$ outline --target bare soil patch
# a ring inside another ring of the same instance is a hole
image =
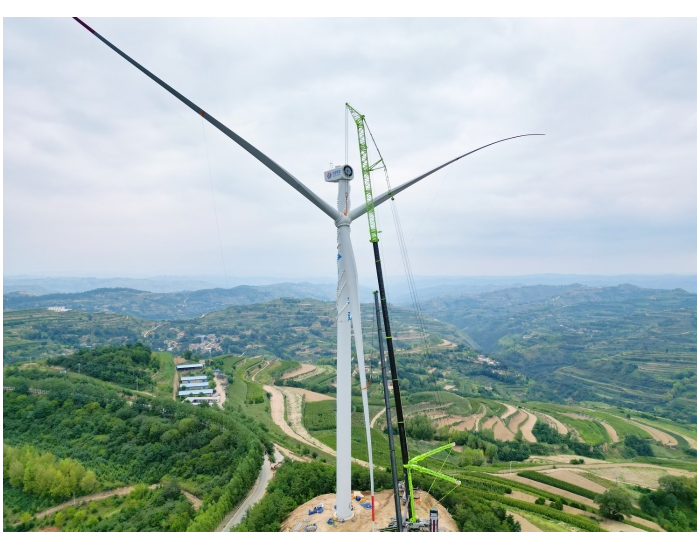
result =
[[[627,419],[627,421],[645,430],[651,435],[653,439],[662,443],[664,445],[675,446],[679,445],[676,439],[668,434],[660,430],[641,423],[633,420]]]
[[[195,511],[198,511],[199,509],[202,505],[202,500],[197,497],[188,491],[182,490],[182,492],[190,503],[191,503]]]
[[[513,433],[507,429],[503,422],[499,417],[493,425],[494,437],[499,440],[508,441],[513,441],[515,437]]]
[[[292,371],[284,373],[281,379],[284,380],[293,378],[314,372],[318,369],[316,366],[309,364],[301,364],[300,367]]]
[[[494,429],[494,426],[499,419],[497,416],[492,416],[481,422],[480,426],[480,430],[489,429]]]
[[[534,443],[537,441],[535,437],[532,432],[537,419],[535,415],[526,411],[528,415],[528,418],[525,422],[520,428],[523,434],[524,439],[529,442]]]
[[[438,344],[438,347],[452,347],[452,348],[457,346],[457,344],[445,339],[444,338],[441,344]]]
[[[508,514],[512,515],[514,519],[520,523],[521,527],[521,532],[542,532],[542,530],[535,526],[528,520],[522,516],[518,514],[508,510]]]
[[[386,408],[382,408],[371,420],[370,423],[370,427],[374,427],[376,423],[386,412]]]
[[[658,481],[660,477],[667,475],[684,475],[688,477],[696,477],[695,473],[681,470],[645,467],[637,467],[616,466],[608,468],[596,468],[594,471],[596,476],[613,481],[634,485],[638,485],[652,489],[657,489],[659,485]]]
[[[284,398],[283,394],[276,388],[272,386],[265,385],[263,389],[270,394],[270,404],[272,420],[282,429],[284,433],[297,440],[304,443],[308,443],[304,439],[295,432],[286,422],[284,413],[285,409]]]
[[[218,406],[222,409],[227,397],[226,394],[227,383],[227,379],[222,375],[215,375],[216,390],[216,394],[220,397],[219,398]]]
[[[613,427],[607,423],[601,420],[597,421],[603,426],[610,437],[613,443],[619,442],[619,437],[617,433]]]
[[[290,387],[285,387],[283,391],[290,391],[304,397],[307,402],[312,402],[328,400],[334,400],[335,398],[323,394],[300,388]]]
[[[289,515],[282,523],[280,532],[298,532],[306,534],[305,527],[313,523],[317,524],[317,532],[371,532],[372,528],[371,517],[373,511],[364,508],[357,503],[353,503],[354,518],[343,523],[336,523],[328,525],[327,520],[333,516],[336,494],[326,494],[317,497],[300,506]],[[422,492],[420,502],[416,501],[416,509],[418,518],[428,518],[430,507],[437,507],[439,516],[439,529],[448,532],[458,532],[457,525],[445,508],[426,492]],[[377,530],[389,524],[392,516],[395,516],[395,510],[392,490],[385,490],[375,494],[375,526]],[[324,513],[308,516],[308,510],[322,503],[324,504]],[[369,500],[369,491],[361,494]]]
[[[517,408],[511,405],[503,403],[499,403],[504,406],[505,406],[507,410],[501,415],[501,417],[504,421],[512,415],[516,413],[518,410]]]
[[[478,412],[469,416],[461,423],[453,427],[457,430],[464,431],[471,430],[478,426],[479,422],[485,415],[485,406],[481,405]]]
[[[456,429],[461,429],[456,426],[469,421],[470,417],[466,417],[457,415],[450,415],[438,419],[436,423],[438,428],[445,426],[452,426]]]
[[[517,473],[509,474],[493,474],[497,477],[503,477],[508,478],[523,484],[529,485],[547,492],[565,497],[567,500],[571,500],[585,504],[592,507],[597,508],[597,505],[590,499],[558,488],[553,486],[526,478],[517,476]]]
[[[508,423],[508,427],[514,434],[519,429],[519,425],[527,420],[528,415],[525,411],[521,410],[515,414],[511,417]]]

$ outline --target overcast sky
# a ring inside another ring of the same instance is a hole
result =
[[[420,19],[406,20],[112,19],[86,18],[96,31],[264,152],[333,205],[336,185],[323,183],[323,170],[345,159],[345,101],[366,115],[395,185],[485,143],[516,134],[540,132],[547,136],[514,140],[488,148],[417,184],[396,198],[415,275],[515,275],[541,273],[620,274],[696,273],[697,259],[697,36],[695,19]],[[3,19],[4,104],[4,252],[4,274],[126,276],[219,274],[231,277],[333,277],[335,273],[335,230],[332,221],[248,154],[70,19]],[[402,271],[389,204],[377,208],[388,274]],[[353,223],[353,240],[361,278],[372,277],[373,265],[365,217]],[[350,162],[359,170],[356,134],[350,126]],[[360,178],[353,182],[353,205],[362,204]],[[380,174],[373,180],[376,194],[387,189]],[[214,204],[221,236],[220,249]]]

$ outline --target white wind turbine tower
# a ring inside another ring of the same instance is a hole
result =
[[[142,66],[100,35],[78,18],[73,18],[106,45],[197,113],[244,149],[328,216],[334,223],[337,233],[337,260],[338,276],[337,299],[337,372],[336,516],[344,520],[352,515],[351,502],[351,335],[354,336],[362,395],[370,464],[370,476],[373,477],[369,414],[362,334],[357,272],[350,234],[350,224],[367,212],[364,205],[350,209],[350,182],[354,176],[353,169],[348,165],[338,166],[324,172],[325,182],[337,182],[338,188],[337,209],[331,206],[278,164]],[[374,206],[378,206],[415,183],[458,160],[488,146],[524,135],[511,137],[488,144],[453,159],[382,194],[374,199]]]

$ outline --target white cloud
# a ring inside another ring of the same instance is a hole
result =
[[[366,114],[396,184],[463,152],[500,138],[526,132],[544,132],[548,136],[507,142],[479,152],[408,190],[398,200],[415,273],[423,275],[509,274],[546,272],[619,273],[695,272],[697,219],[696,24],[694,19],[403,19],[387,20],[269,19],[91,19],[87,22],[106,38],[263,151],[333,204],[336,191],[320,178],[328,164],[344,158],[344,101]],[[209,125],[205,129],[210,162],[206,158],[201,119],[70,19],[4,19],[4,261],[6,273],[56,272],[170,274],[219,273],[221,262],[209,177],[211,173],[228,276],[333,277],[335,238],[332,222],[245,152]],[[352,230],[361,274],[372,276],[372,260],[363,219]],[[388,206],[379,208],[387,264],[400,265]],[[357,145],[350,120],[350,161],[358,166]],[[360,180],[354,180],[354,205],[361,201]],[[379,176],[374,188],[385,188]]]

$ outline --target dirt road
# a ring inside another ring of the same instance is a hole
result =
[[[240,505],[229,513],[221,523],[217,530],[227,532],[233,527],[239,524],[242,520],[249,508],[261,500],[265,493],[268,485],[274,476],[276,470],[271,470],[271,465],[268,457],[265,454],[264,462],[259,475],[253,487],[248,495]],[[275,448],[275,462],[281,461],[284,457]]]
[[[223,375],[216,375],[215,378],[216,388],[216,392],[219,397],[218,405],[222,410],[224,407],[223,405],[226,400],[226,386],[224,383],[226,380]]]
[[[326,445],[309,434],[303,424],[302,405],[302,398],[300,394],[290,390],[292,388],[282,388],[275,386],[264,385],[263,388],[271,395],[270,399],[271,415],[273,421],[282,429],[284,433],[296,440],[307,445],[310,445],[332,456],[336,456],[335,450]],[[368,462],[353,458],[352,457],[353,462],[369,468]],[[287,403],[287,416],[289,423],[285,420],[285,400]]]
[[[135,486],[132,485],[111,490],[95,493],[70,500],[45,510],[36,514],[36,518],[39,519],[49,516],[63,509],[71,506],[93,501],[106,499],[112,496],[125,496],[129,494],[134,490]],[[197,510],[201,507],[202,501],[194,495],[184,490],[180,490],[192,504],[194,509]],[[158,488],[161,484],[154,484],[149,486],[150,490]]]
[[[513,516],[514,519],[520,523],[521,527],[521,532],[542,532],[542,530],[537,527],[530,522],[522,516],[513,512],[509,510],[508,514]]]
[[[371,420],[370,423],[370,427],[374,429],[375,424],[380,417],[386,413],[386,408],[384,408],[378,412]]]
[[[316,366],[309,364],[301,364],[300,367],[292,371],[284,373],[280,379],[284,380],[298,377],[307,374],[311,373],[316,371]]]
[[[303,399],[301,394],[288,388],[277,388],[285,395],[287,417],[289,424],[293,431],[297,434],[307,443],[316,447],[329,454],[335,455],[335,451],[309,434],[303,423]]]

